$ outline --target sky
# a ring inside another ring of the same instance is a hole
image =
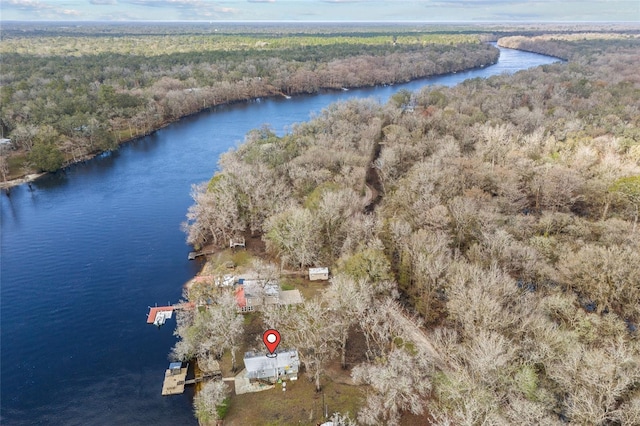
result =
[[[534,0],[528,1],[502,0],[218,0],[0,0],[0,20],[36,21],[40,20],[55,21],[279,21],[361,21],[456,22],[640,22],[640,0]]]

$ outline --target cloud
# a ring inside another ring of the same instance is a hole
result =
[[[157,7],[164,7],[187,8],[193,8],[208,7],[212,4],[208,4],[202,0],[128,0],[125,2],[131,4],[140,6]]]
[[[342,21],[353,20],[381,21],[398,20],[497,20],[501,21],[534,20],[586,20],[605,21],[628,20],[632,12],[637,15],[637,5],[639,0],[422,0],[0,0],[4,20],[40,20],[105,19],[108,10],[110,19],[149,20],[200,20],[205,19],[236,20],[338,20]]]
[[[31,19],[68,19],[72,17],[78,17],[84,15],[80,10],[76,9],[60,7],[49,2],[45,2],[38,0],[1,0],[0,6],[8,11],[11,10],[17,11],[18,15],[27,15]],[[66,2],[67,7],[75,3],[71,2]]]
[[[12,8],[22,10],[50,10],[55,8],[48,4],[42,3],[37,0],[6,0],[2,2],[2,8]]]
[[[237,3],[234,2],[224,6],[209,0],[119,0],[119,4],[137,8],[136,13],[150,16],[155,15],[162,16],[161,20],[167,18],[180,20],[207,19],[230,19],[230,15],[235,15],[240,11],[234,7]],[[150,12],[152,8],[155,12]],[[147,11],[142,10],[147,8]]]

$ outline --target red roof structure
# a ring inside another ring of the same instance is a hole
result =
[[[235,293],[235,297],[237,304],[239,308],[242,308],[246,307],[246,299],[244,290],[244,286],[241,285],[236,288]]]
[[[151,307],[149,312],[148,314],[147,323],[150,324],[154,324],[156,321],[156,317],[158,313],[163,312],[171,312],[175,309],[174,308],[173,306],[165,306],[161,307]]]

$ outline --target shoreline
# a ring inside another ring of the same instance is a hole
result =
[[[18,178],[2,182],[0,182],[0,189],[7,190],[7,191],[16,186],[23,185],[21,184],[29,183],[33,182],[42,177],[50,173],[48,172],[41,172],[39,173],[33,173],[24,175]]]
[[[310,92],[302,92],[292,93],[288,95],[280,91],[265,95],[252,97],[245,99],[232,100],[213,105],[191,112],[179,117],[175,120],[169,121],[162,123],[157,127],[145,133],[124,140],[118,143],[118,148],[123,145],[135,142],[140,139],[149,136],[162,129],[185,118],[192,116],[223,106],[228,106],[239,103],[248,103],[263,98],[271,99],[281,97],[288,99],[295,96],[308,95],[314,95],[331,92],[338,92],[345,89],[357,89],[388,86],[390,85],[403,84],[428,78],[438,77],[455,73],[480,69],[488,66],[495,65],[498,61],[500,56],[498,53],[498,57],[481,65],[453,70],[445,73],[438,73],[421,76],[413,79],[405,80],[400,80],[393,82],[367,85],[353,86],[344,85],[338,88],[330,87],[319,87],[316,91]],[[27,183],[31,183],[48,174],[53,174],[65,169],[83,162],[91,160],[108,151],[102,151],[91,154],[88,154],[74,161],[69,162],[59,169],[53,172],[37,172],[25,174],[10,180],[0,182],[0,189],[8,192],[12,188]],[[495,48],[509,48],[501,46]]]

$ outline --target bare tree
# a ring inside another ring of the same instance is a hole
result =
[[[196,417],[201,424],[206,424],[209,422],[221,419],[220,412],[221,405],[225,404],[225,400],[229,394],[229,391],[226,384],[221,381],[208,381],[196,395],[194,398],[193,404]]]
[[[225,291],[216,298],[213,303],[194,309],[179,311],[176,329],[174,333],[179,339],[172,351],[172,358],[182,360],[197,358],[204,361],[203,365],[207,364],[205,360],[212,356],[219,357],[226,349],[230,350],[232,361],[232,369],[236,369],[236,352],[239,347],[240,339],[243,333],[244,319],[238,311],[234,296],[229,292]]]
[[[9,169],[7,160],[5,154],[4,156],[2,152],[0,152],[0,173],[2,176],[2,180],[5,181],[7,180],[7,176],[9,172]]]
[[[236,300],[231,292],[225,291],[219,297],[216,304],[211,307],[212,314],[213,332],[222,337],[222,348],[229,349],[231,355],[232,365],[232,370],[236,371],[236,352],[239,348],[240,342],[244,329],[244,317],[239,313]]]
[[[324,241],[324,247],[329,249],[330,259],[334,260],[339,256],[345,237],[348,232],[345,226],[347,219],[357,212],[361,211],[363,207],[360,198],[356,192],[350,189],[346,189],[338,191],[328,191],[324,193],[319,203],[316,213],[318,219],[320,223],[320,233]]]
[[[367,347],[366,355],[368,360],[372,360],[380,356],[384,356],[391,349],[394,338],[403,333],[392,320],[393,317],[391,311],[399,308],[395,302],[391,297],[385,297],[380,300],[376,300],[363,315],[358,318],[358,323],[364,334]]]
[[[365,424],[374,425],[382,423],[390,425],[398,425],[402,411],[408,411],[414,414],[423,414],[425,407],[425,398],[431,389],[431,383],[428,377],[429,367],[426,356],[417,353],[412,355],[406,349],[395,349],[386,357],[373,364],[365,364],[355,367],[352,372],[352,376],[356,382],[369,385],[371,389],[368,393],[366,404],[358,414],[358,420]]]
[[[622,425],[631,425],[640,424],[640,392],[635,392],[631,397],[629,401],[622,404],[618,410],[618,416],[620,420]]]
[[[584,350],[574,348],[549,371],[551,377],[555,380],[559,381],[568,392],[568,396],[565,400],[565,406],[572,421],[579,424],[599,424],[620,421],[625,415],[619,406],[621,401],[635,389],[640,381],[640,369],[637,364],[637,354],[634,355],[635,350],[621,342],[616,344],[612,344],[602,349]],[[632,408],[631,404],[626,407]],[[633,415],[631,410],[628,414]]]
[[[217,335],[214,331],[211,312],[207,309],[197,309],[178,314],[178,323],[175,332],[179,339],[172,351],[172,358],[178,360],[187,360],[195,358],[204,358],[210,356],[210,352],[213,348],[215,356],[221,354],[222,336]]]
[[[334,413],[330,418],[331,423],[332,421],[333,426],[356,426],[356,422],[350,417],[349,413]]]
[[[376,299],[382,294],[389,292],[395,288],[393,284],[389,282],[372,283],[363,278],[357,279],[341,274],[331,278],[331,285],[323,297],[331,314],[338,323],[341,361],[342,367],[346,369],[346,351],[348,335],[352,326],[355,325],[365,317],[376,303]]]
[[[286,263],[294,265],[301,268],[312,264],[318,259],[320,247],[319,230],[319,224],[309,210],[299,207],[293,207],[277,215],[270,218],[265,225],[266,234],[262,237],[266,240],[267,247],[277,253],[280,258]]]
[[[435,318],[432,307],[437,297],[438,292],[442,290],[446,273],[452,260],[449,246],[449,238],[444,233],[436,232],[428,233],[422,229],[412,235],[406,247],[410,259],[412,288],[411,293],[416,295],[416,308],[425,318]]]
[[[456,262],[449,272],[449,281],[447,291],[448,300],[447,307],[451,320],[455,321],[467,335],[477,334],[480,330],[506,331],[517,322],[518,317],[504,308],[516,302],[519,292],[513,280],[497,268],[493,268],[487,271],[474,265]]]
[[[226,244],[229,238],[238,233],[243,232],[247,227],[242,215],[241,207],[237,199],[238,192],[232,178],[223,174],[219,174],[207,185],[192,186],[192,196],[195,202],[189,209],[187,215],[188,222],[182,225],[188,234],[187,241],[197,247],[211,240],[218,246]]]
[[[632,232],[635,233],[637,226],[640,209],[640,175],[618,179],[611,188],[611,191],[627,201],[633,206],[633,211],[634,223]]]
[[[574,253],[569,251],[561,257],[558,268],[562,282],[568,287],[576,290],[590,299],[597,304],[597,311],[601,313],[610,309],[627,318],[640,315],[640,308],[638,302],[640,298],[640,271],[638,267],[640,263],[640,253],[630,248],[617,246],[606,248],[589,244]]]
[[[298,350],[300,358],[314,381],[317,391],[321,391],[321,383],[320,378],[328,361],[336,355],[340,340],[340,324],[336,319],[333,313],[321,305],[318,300],[309,300],[295,307],[265,310],[264,321],[270,327],[278,329],[282,336],[282,344],[290,346]]]

